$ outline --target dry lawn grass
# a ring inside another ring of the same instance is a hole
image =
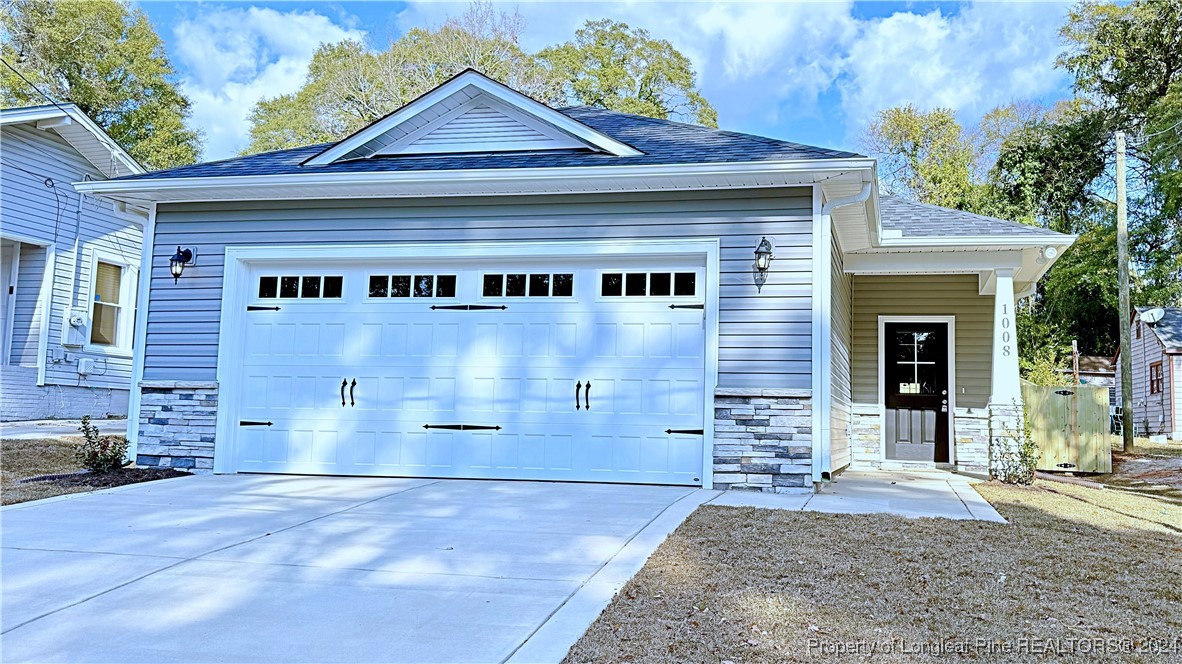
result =
[[[1087,478],[1113,487],[1168,499],[1182,504],[1182,442],[1170,441],[1162,443],[1152,443],[1146,438],[1137,438],[1135,442],[1135,454],[1125,455],[1122,451],[1122,441],[1118,436],[1112,436],[1113,456],[1113,473],[1097,475]]]
[[[56,496],[187,475],[170,469],[129,467],[98,475],[92,474],[54,480],[20,483],[24,479],[44,475],[71,473],[83,469],[74,459],[74,449],[81,437],[22,440],[0,440],[0,504],[7,505]]]
[[[87,490],[87,487],[65,487],[49,482],[19,484],[20,480],[42,475],[74,472],[83,469],[74,460],[73,449],[80,438],[14,440],[0,440],[0,504],[6,505]]]
[[[1034,487],[978,484],[980,492],[1011,522],[1007,524],[871,515],[838,515],[717,507],[699,508],[658,550],[569,653],[567,662],[795,662],[832,656],[836,647],[861,648],[854,658],[898,661],[935,658],[931,652],[901,652],[905,644],[913,650],[944,643],[945,653],[958,643],[1008,643],[1017,648],[1022,639],[1129,639],[1146,646],[1153,638],[1182,640],[1182,507],[1147,497],[1039,481]],[[992,661],[1030,661],[1030,652],[1003,652],[978,649],[964,656]],[[1154,653],[1118,656],[1138,661],[1178,660],[1175,654]],[[1067,659],[1096,657],[1077,651]]]

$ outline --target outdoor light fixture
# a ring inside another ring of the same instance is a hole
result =
[[[767,278],[767,274],[771,261],[774,257],[772,243],[764,236],[754,252],[755,256],[755,269],[754,280],[757,286],[757,290],[761,291],[764,284]]]
[[[183,273],[185,266],[194,265],[195,255],[193,249],[182,249],[179,245],[175,254],[170,260],[170,271],[174,279],[174,284],[178,282],[179,278]]]
[[[1040,250],[1039,254],[1036,260],[1036,263],[1041,265],[1046,264],[1048,260],[1052,260],[1056,258],[1058,254],[1058,249],[1053,246],[1047,246]]]
[[[755,251],[756,262],[755,262],[757,270],[761,273],[766,273],[769,268],[773,255],[773,249],[771,244],[767,238],[763,237]]]

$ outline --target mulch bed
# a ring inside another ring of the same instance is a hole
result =
[[[90,473],[69,476],[46,481],[64,487],[85,487],[97,489],[114,487],[170,478],[188,476],[188,473],[166,468],[123,468],[111,472],[98,474]]]

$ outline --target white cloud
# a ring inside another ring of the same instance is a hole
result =
[[[1045,97],[1060,92],[1066,77],[1053,64],[1060,47],[1057,32],[1069,5],[1044,3],[979,3],[922,13],[901,4],[897,12],[874,18],[861,18],[850,0],[827,2],[522,2],[511,0],[500,5],[506,11],[518,10],[527,22],[521,45],[530,52],[571,39],[586,20],[605,18],[623,21],[669,41],[694,61],[704,93],[718,108],[723,126],[800,140],[851,141],[877,110],[910,102],[922,108],[951,106],[970,122],[995,105],[1016,99]],[[312,11],[282,12],[264,8],[234,9],[198,5],[200,14],[176,24],[174,53],[185,74],[185,91],[195,103],[194,123],[207,133],[207,159],[231,155],[246,145],[249,109],[259,98],[297,90],[317,45],[363,35],[352,17],[330,18]],[[466,2],[413,1],[382,18],[382,10],[371,4],[361,11],[371,32],[385,41],[415,26],[438,26],[449,16],[464,12]]]
[[[1053,92],[1062,84],[1065,74],[1053,67],[1060,48],[1057,35],[1066,7],[1054,4],[980,3],[964,8],[959,14],[947,17],[938,10],[923,15],[901,12],[865,23],[850,48],[846,73],[839,84],[848,125],[862,127],[878,110],[910,102],[920,108],[951,107],[968,119],[974,119],[995,106],[1016,99],[1037,98]]]
[[[838,115],[853,135],[877,110],[909,101],[922,108],[951,105],[971,120],[997,104],[1054,93],[1062,85],[1063,73],[1054,69],[1054,59],[1060,48],[1057,33],[1069,5],[1050,3],[979,3],[959,6],[959,11],[916,13],[903,6],[885,18],[857,19],[852,1],[830,2],[735,2],[503,3],[506,12],[516,7],[527,21],[523,44],[530,50],[566,40],[588,19],[610,18],[648,29],[655,36],[668,39],[694,62],[707,97],[719,105],[723,123],[775,124],[781,115]],[[463,3],[411,2],[397,17],[398,26],[437,25],[449,15],[463,11]],[[837,108],[818,109],[817,102],[824,94],[836,99]]]
[[[174,57],[184,74],[180,86],[193,103],[192,124],[205,132],[205,159],[217,159],[232,156],[246,146],[249,136],[249,112],[259,99],[295,91],[302,85],[312,55],[321,43],[331,43],[350,38],[363,39],[365,32],[344,27],[313,11],[280,12],[269,8],[217,8],[210,11],[203,6],[200,15],[182,19],[174,25]]]

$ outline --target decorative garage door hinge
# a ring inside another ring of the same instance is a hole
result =
[[[668,434],[675,434],[698,435],[704,435],[704,429],[667,429],[665,432]]]
[[[270,306],[248,305],[246,308],[247,311],[279,311],[281,307],[277,306]]]
[[[498,425],[495,426],[481,425],[452,424],[438,425],[424,424],[423,429],[439,429],[465,431],[472,430],[500,430],[503,428]]]
[[[704,304],[670,304],[669,307],[671,309],[691,309],[704,310]]]
[[[240,426],[272,426],[274,422],[266,421],[267,422],[259,421],[247,420],[243,420],[239,422]]]
[[[507,305],[478,305],[465,304],[461,305],[431,305],[430,310],[457,310],[468,311],[491,310],[507,310]]]

